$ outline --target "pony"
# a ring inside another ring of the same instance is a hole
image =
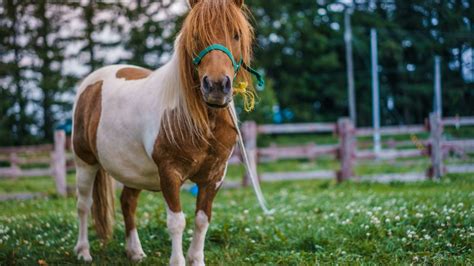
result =
[[[104,67],[89,74],[79,85],[73,108],[73,125],[72,144],[76,166],[77,194],[77,209],[79,224],[78,240],[74,250],[80,260],[91,261],[87,222],[91,210],[98,237],[106,241],[111,238],[114,215],[114,179],[123,184],[120,202],[125,224],[126,238],[125,250],[128,258],[134,261],[139,261],[146,257],[141,245],[134,218],[141,190],[161,191],[167,206],[167,227],[172,243],[170,265],[185,265],[182,247],[182,237],[186,221],[182,211],[179,193],[182,185],[187,179],[196,183],[199,190],[196,202],[194,234],[187,255],[187,261],[192,265],[204,265],[204,248],[205,236],[211,219],[212,203],[225,177],[228,161],[237,140],[237,129],[231,114],[235,111],[232,100],[234,93],[233,82],[251,82],[250,74],[234,67],[238,59],[244,65],[250,65],[252,53],[253,30],[249,22],[249,12],[242,0],[188,0],[190,10],[175,41],[174,51],[168,63],[153,71],[133,65],[113,65]],[[217,44],[224,48],[207,51],[197,64],[192,61],[200,51],[213,44]]]

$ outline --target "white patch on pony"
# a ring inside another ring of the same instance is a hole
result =
[[[126,253],[128,258],[135,262],[137,262],[141,260],[146,257],[146,255],[143,250],[140,242],[136,227],[129,232],[129,236],[126,239]]]
[[[97,142],[98,158],[103,168],[116,179],[125,185],[135,188],[153,190],[161,190],[158,169],[152,158],[153,148],[160,129],[162,118],[165,112],[176,107],[180,101],[182,91],[180,83],[178,54],[175,52],[169,62],[160,68],[152,72],[148,77],[135,80],[128,80],[116,77],[117,72],[123,68],[140,68],[132,65],[113,65],[102,68],[89,75],[81,84],[78,90],[77,99],[87,86],[99,80],[103,81],[101,91],[101,115],[97,131]]]
[[[209,220],[206,214],[201,210],[199,210],[196,215],[195,220],[195,228],[193,238],[189,249],[187,254],[187,258],[188,262],[192,265],[205,265],[204,260],[204,246],[205,238],[208,228],[209,224]]]
[[[183,212],[178,212],[176,213],[167,208],[167,225],[169,233],[171,238],[172,244],[172,252],[170,260],[170,265],[185,265],[185,260],[183,255],[182,244],[182,237],[186,224],[185,217]]]
[[[79,226],[78,239],[74,251],[78,259],[87,262],[93,261],[90,253],[88,234],[88,217],[92,203],[92,191],[95,178],[98,169],[98,165],[91,166],[81,160],[78,156],[74,156],[76,164],[76,175],[77,197],[77,207]]]
[[[225,178],[227,171],[229,158],[230,159],[232,156],[234,148],[233,147],[230,153],[229,157],[226,163],[224,171],[223,176],[222,176],[220,181],[216,182],[216,186],[215,188],[216,190],[219,189],[223,182]]]

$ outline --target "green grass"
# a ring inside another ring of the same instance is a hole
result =
[[[277,211],[271,216],[264,216],[259,209],[251,189],[222,190],[215,201],[213,218],[206,241],[206,262],[210,265],[276,264],[289,265],[313,265],[318,263],[363,264],[473,264],[474,260],[472,249],[474,241],[474,175],[449,175],[439,183],[429,181],[407,184],[401,183],[381,184],[348,182],[338,185],[331,181],[310,181],[263,183],[263,189],[269,205]],[[31,265],[42,259],[50,264],[78,264],[72,252],[76,239],[77,229],[74,198],[62,199],[53,197],[48,199],[21,201],[0,202],[0,263],[7,264]],[[149,257],[142,263],[148,265],[165,265],[170,255],[170,242],[166,229],[165,206],[160,193],[143,192],[140,198],[138,213],[138,226],[144,250]],[[128,264],[124,250],[124,229],[121,216],[118,210],[114,237],[107,246],[101,245],[94,232],[90,231],[91,249],[94,260],[98,265],[119,264]],[[194,197],[183,191],[182,200],[188,226],[184,235],[184,247],[189,246],[193,222]]]
[[[50,176],[43,176],[39,177],[24,177],[16,179],[8,179],[0,180],[0,194],[14,193],[25,192],[37,192],[54,195],[55,193],[55,186],[54,179]],[[74,173],[67,174],[67,184],[71,186],[75,185],[75,177]]]
[[[474,237],[474,174],[448,175],[440,182],[430,182],[377,184],[365,182],[348,182],[338,185],[331,181],[303,181],[263,183],[262,187],[270,207],[277,211],[273,216],[264,216],[259,209],[251,188],[228,190],[222,190],[215,201],[213,218],[206,241],[206,261],[208,265],[244,265],[262,264],[301,265],[328,264],[455,264],[472,265],[474,261],[473,249]],[[49,176],[14,180],[0,180],[0,194],[23,192],[44,192],[51,197],[44,199],[0,202],[0,265],[30,265],[42,260],[51,265],[60,264],[79,264],[72,252],[76,240],[77,226],[74,198],[63,199],[56,197],[53,179]],[[138,228],[144,250],[148,256],[143,265],[164,265],[168,263],[171,247],[166,228],[165,205],[160,193],[143,192],[140,198],[138,213]],[[91,229],[90,234],[92,256],[98,265],[129,264],[124,251],[124,229],[118,204],[114,238],[105,246],[100,243]],[[430,165],[428,157],[390,161],[366,160],[357,162],[355,169],[356,175],[365,175],[387,173],[422,172]],[[288,160],[259,164],[259,172],[337,170],[341,166],[333,157],[321,157],[316,160]],[[315,142],[319,145],[334,143],[338,140],[333,135],[310,135],[292,136],[278,135],[259,138],[259,145],[267,146],[274,142],[281,146]],[[195,197],[183,190],[182,201],[188,224],[184,237],[184,247],[188,248],[192,234]],[[228,170],[227,180],[239,180],[243,173],[243,166],[231,165]],[[446,164],[474,163],[474,155],[470,154],[466,159],[451,157],[445,160]],[[456,137],[472,136],[471,131],[451,129],[448,133]],[[68,174],[68,184],[74,184],[74,174]],[[409,135],[397,136],[397,140],[410,139]]]

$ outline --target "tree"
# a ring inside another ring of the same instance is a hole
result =
[[[66,102],[60,100],[60,95],[71,88],[65,86],[65,78],[62,74],[62,70],[64,58],[64,45],[59,35],[59,33],[62,23],[66,23],[62,19],[64,15],[62,5],[51,4],[44,0],[39,0],[34,6],[34,12],[33,16],[38,19],[37,26],[29,29],[30,33],[32,37],[30,43],[31,48],[35,53],[37,64],[32,65],[29,69],[39,74],[36,80],[37,87],[43,94],[36,100],[42,115],[38,124],[41,128],[43,140],[49,141],[53,141],[53,134],[56,121],[55,110],[61,110],[61,106],[71,106]]]
[[[0,84],[1,88],[0,119],[0,143],[3,145],[19,145],[28,143],[32,141],[30,134],[33,121],[32,114],[27,111],[29,96],[29,92],[26,85],[29,79],[25,74],[25,63],[21,60],[25,59],[27,53],[26,44],[27,36],[25,36],[25,14],[27,5],[21,1],[9,0],[5,0],[3,8],[0,9],[0,49],[2,52],[0,54]]]
[[[121,62],[125,62],[129,64],[133,64],[151,69],[155,69],[162,65],[167,58],[166,55],[169,55],[173,49],[173,41],[176,34],[176,23],[180,17],[171,15],[169,10],[173,3],[172,1],[160,0],[162,1],[149,1],[137,0],[134,6],[125,7],[124,10],[127,25],[121,25],[122,29],[129,27],[129,30],[122,30],[122,34],[125,35],[123,45],[125,50],[130,54],[129,58],[122,59]]]

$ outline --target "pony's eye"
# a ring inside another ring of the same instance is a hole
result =
[[[238,41],[240,38],[239,34],[238,33],[234,35],[234,40]]]

